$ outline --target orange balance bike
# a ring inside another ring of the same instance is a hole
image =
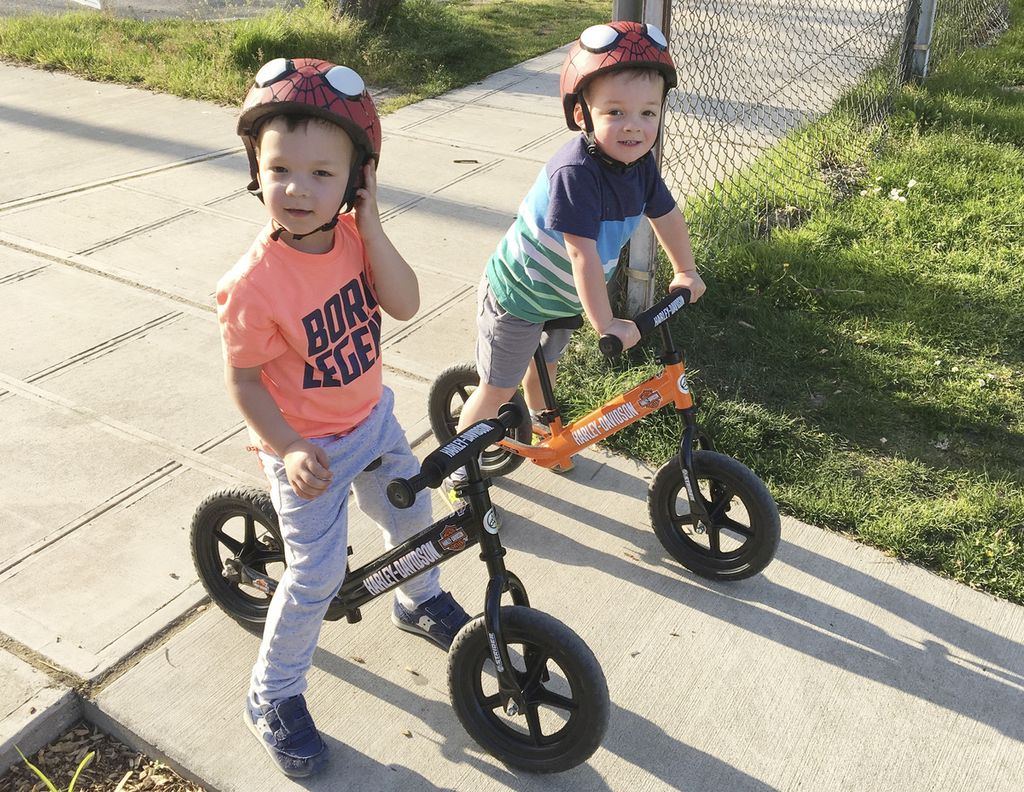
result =
[[[648,490],[648,509],[653,530],[667,552],[684,567],[705,578],[736,581],[760,573],[773,558],[780,538],[780,518],[776,504],[764,483],[744,464],[715,450],[712,439],[698,426],[682,355],[676,348],[666,323],[690,302],[689,290],[679,289],[633,319],[643,338],[660,329],[662,369],[649,379],[571,423],[563,424],[540,348],[535,352],[534,359],[546,407],[537,421],[531,420],[521,392],[513,398],[526,417],[499,442],[481,453],[480,471],[489,478],[510,473],[527,459],[540,466],[562,472],[573,468],[572,456],[671,403],[683,424],[678,453],[659,468]],[[444,444],[454,436],[463,404],[480,382],[474,363],[461,363],[445,369],[431,385],[428,400],[429,419],[436,438]],[[611,335],[599,338],[599,349],[610,359],[622,353],[621,340]],[[583,317],[577,316],[548,321],[544,329],[580,328]]]

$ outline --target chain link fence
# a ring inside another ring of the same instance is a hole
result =
[[[662,149],[662,171],[675,195],[686,198],[686,213],[701,260],[713,259],[716,250],[733,240],[767,236],[773,228],[799,225],[814,208],[845,197],[862,182],[862,164],[885,144],[886,122],[896,91],[909,76],[921,0],[671,0],[670,48],[679,72],[679,87],[669,95]],[[1007,28],[1008,0],[937,0],[929,68],[973,45],[986,42]]]

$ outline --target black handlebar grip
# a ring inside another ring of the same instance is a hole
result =
[[[415,502],[416,496],[416,492],[408,480],[399,478],[391,481],[388,485],[386,489],[388,499],[396,508],[403,509],[409,508]]]
[[[642,339],[690,302],[691,292],[683,287],[672,291],[653,306],[637,314],[633,319]],[[602,336],[599,340],[599,349],[606,358],[612,359],[621,354],[623,350],[621,339],[611,334]],[[682,297],[682,305],[676,302]]]
[[[689,289],[681,288],[671,292],[654,305],[634,317],[634,321],[642,337],[646,336],[658,326],[666,321],[683,307],[690,303],[691,295]],[[678,299],[682,297],[682,305],[677,304]]]
[[[598,344],[600,352],[607,358],[612,359],[622,354],[623,348],[621,340],[616,336],[608,334],[600,337]]]
[[[506,402],[499,407],[497,418],[508,432],[521,424],[524,418],[522,410],[518,405],[512,402]]]

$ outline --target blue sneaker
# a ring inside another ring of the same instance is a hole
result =
[[[315,774],[326,764],[327,748],[315,726],[309,713],[303,696],[299,695],[270,704],[254,704],[249,694],[243,720],[270,755],[280,771],[290,777],[306,777]]]
[[[447,651],[459,630],[470,620],[469,616],[447,591],[442,593],[422,603],[413,610],[406,609],[396,598],[393,606],[392,621],[398,628],[428,639]]]

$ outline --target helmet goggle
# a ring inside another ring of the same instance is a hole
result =
[[[338,95],[345,99],[356,100],[366,91],[365,83],[359,74],[349,67],[343,66],[334,66],[321,76]],[[265,64],[255,75],[254,82],[257,87],[264,88],[273,83],[286,78],[296,71],[293,61],[285,58],[277,58]]]
[[[598,24],[587,28],[580,36],[579,43],[586,50],[593,53],[603,53],[614,49],[622,38],[627,35],[627,31],[620,31],[607,24]],[[668,50],[668,43],[662,31],[656,26],[646,23],[643,27],[644,34],[658,50]]]

